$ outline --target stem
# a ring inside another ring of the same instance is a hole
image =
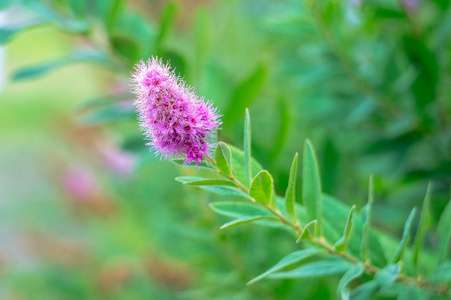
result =
[[[353,264],[363,263],[364,268],[366,273],[370,275],[374,275],[381,269],[371,264],[370,260],[363,262],[357,258],[345,252],[338,252],[323,236],[318,237],[311,237],[310,242],[326,250],[329,254],[337,256],[348,261]],[[441,295],[446,295],[450,292],[450,288],[446,285],[442,284],[436,284],[429,282],[422,278],[416,278],[410,277],[404,274],[400,274],[395,281],[401,282],[408,285],[413,284],[421,288],[427,289]],[[293,223],[282,215],[280,211],[268,205],[262,204],[251,197],[251,201],[264,207],[269,210],[272,214],[278,218],[281,223],[286,225],[293,229],[297,235],[301,234],[303,230],[299,224],[300,223]],[[227,175],[223,173],[218,169],[218,173],[226,177],[237,185],[238,189],[239,189],[248,194],[249,194],[249,189],[242,184],[237,178],[232,175]],[[215,161],[211,158],[207,158],[210,164],[216,167]]]

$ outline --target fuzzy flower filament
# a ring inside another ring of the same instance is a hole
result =
[[[132,76],[132,91],[137,97],[135,103],[141,128],[150,142],[146,145],[150,145],[157,155],[164,159],[184,157],[186,163],[196,162],[198,164],[207,157],[214,146],[214,134],[221,124],[220,117],[216,108],[212,107],[212,102],[199,98],[189,86],[170,69],[169,65],[164,65],[160,59],[152,58],[145,62],[139,61]]]

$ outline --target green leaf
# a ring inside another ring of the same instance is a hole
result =
[[[255,176],[252,182],[251,186],[249,190],[249,194],[252,198],[261,203],[265,205],[269,205],[274,197],[274,185],[273,180],[271,176],[268,171],[262,170]]]
[[[112,0],[114,1],[110,1],[110,8],[111,6],[106,22],[106,27],[107,31],[111,31],[111,30],[116,23],[121,13],[124,9],[125,4],[126,4],[124,0]]]
[[[48,62],[43,63],[33,66],[23,68],[17,71],[13,74],[12,79],[14,81],[26,80],[35,78],[46,74],[57,69],[73,63],[85,62],[94,63],[101,63],[103,64],[108,62],[108,58],[104,53],[97,51],[75,51],[67,56]]]
[[[412,225],[416,212],[416,208],[413,208],[406,221],[401,241],[397,249],[393,258],[392,262],[395,263],[401,260],[403,256],[405,249],[407,245],[410,240],[410,234]]]
[[[205,179],[201,177],[191,176],[178,176],[180,177],[176,177],[175,180],[184,184],[187,183],[194,181],[204,180]]]
[[[322,156],[323,157],[319,158],[322,163],[322,167],[321,172],[322,176],[321,181],[322,179],[322,185],[323,193],[329,193],[335,190],[336,183],[338,182],[338,176],[340,171],[339,169],[340,161],[341,157],[335,144],[332,138],[328,137],[325,142],[323,147]]]
[[[355,300],[367,300],[372,299],[372,295],[373,297],[378,291],[380,287],[379,286],[375,281],[369,281],[359,286],[350,292],[350,299]]]
[[[344,225],[349,214],[350,207],[344,204],[338,200],[324,193],[322,196],[323,205],[328,208],[323,211],[323,228],[324,236],[329,242],[333,242],[337,240],[343,235]],[[387,262],[384,249],[391,249],[392,254],[398,243],[395,239],[375,230],[369,231],[368,239],[369,247],[371,251],[369,258],[373,264],[379,267],[385,266]],[[353,234],[352,234],[348,244],[348,252],[355,256],[358,256],[362,242],[363,223],[362,216],[358,215],[354,211],[353,224]],[[298,215],[301,221],[305,222],[306,218],[305,215]]]
[[[237,180],[244,184],[246,182],[248,182],[247,186],[249,186],[250,182],[245,172],[244,165],[244,156],[245,156],[243,151],[231,145],[228,145],[230,149],[232,154],[232,158],[233,174]],[[251,157],[251,164],[252,178],[259,172],[264,168],[256,161],[256,160]]]
[[[349,213],[345,227],[343,235],[334,245],[335,250],[339,252],[342,252],[346,250],[346,247],[350,237],[353,227],[353,214],[355,210],[355,205],[353,205]]]
[[[0,45],[5,44],[15,37],[15,35],[20,32],[23,28],[0,28]]]
[[[362,275],[364,271],[364,267],[362,263],[358,263],[360,264],[355,265],[346,272],[341,279],[338,285],[337,293],[340,295],[343,300],[345,300],[349,299],[350,293],[350,291],[349,286],[351,282]]]
[[[216,164],[219,170],[225,174],[231,176],[232,174],[232,159],[231,152],[230,148],[226,144],[222,142],[218,142],[215,153],[215,156]]]
[[[412,65],[418,72],[418,73],[411,85],[411,90],[414,96],[418,112],[422,113],[426,106],[434,101],[436,97],[438,80],[439,80],[439,67],[438,60],[435,53],[431,50],[429,45],[423,40],[410,35],[404,35],[402,40],[403,44],[404,52]],[[420,114],[421,117],[427,117],[427,114]]]
[[[172,162],[176,164],[184,167],[200,169],[206,169],[216,171],[216,168],[212,165],[209,163],[205,161],[203,161],[198,165],[194,162],[186,164],[185,163],[186,160],[184,159],[172,159]]]
[[[311,249],[308,249],[296,251],[286,256],[282,259],[276,264],[265,272],[248,282],[247,285],[250,285],[266,277],[271,274],[280,270],[284,268],[292,265],[312,256],[320,252],[318,249],[314,248],[309,248]]]
[[[272,161],[276,160],[276,159],[283,149],[288,137],[289,128],[291,123],[291,116],[286,98],[284,97],[278,101],[279,115],[279,126],[278,130],[275,135],[274,141],[270,155]]]
[[[382,269],[377,272],[374,278],[375,281],[381,286],[387,286],[396,281],[397,277],[399,276],[400,270],[400,263],[396,263],[396,264],[389,265]]]
[[[363,220],[362,235],[361,254],[362,258],[366,261],[369,261],[369,242],[371,219],[371,213],[372,205],[374,197],[374,186],[373,177],[371,176],[370,175],[369,186],[368,202],[367,204],[364,208],[362,212],[362,222]]]
[[[113,47],[115,52],[120,55],[124,58],[130,63],[134,63],[140,59],[140,55],[141,51],[139,43],[134,37],[125,33],[115,33],[111,35],[111,43]]]
[[[413,300],[428,299],[432,299],[429,297],[422,297],[418,288],[415,284],[412,284],[408,285],[404,285],[401,291],[397,292],[398,293],[393,293],[393,297],[397,295],[397,300]],[[384,290],[379,291],[382,293],[383,291]]]
[[[86,126],[100,125],[110,123],[127,120],[131,120],[135,118],[135,110],[133,106],[128,107],[124,107],[120,105],[112,106],[96,111],[92,113],[83,115],[79,120],[79,124]]]
[[[440,264],[433,274],[429,276],[428,280],[438,283],[451,282],[451,261],[450,261]]]
[[[161,15],[159,32],[157,37],[156,42],[157,53],[161,53],[163,49],[164,43],[168,36],[171,32],[174,26],[178,10],[178,4],[174,1],[170,1],[165,7]]]
[[[242,198],[245,200],[251,200],[251,199],[248,194],[234,187],[224,186],[200,186],[200,188],[223,196],[238,197]]]
[[[78,33],[81,32],[86,32],[89,28],[89,23],[84,20],[77,20],[65,15],[60,14],[60,12],[56,10],[51,6],[46,4],[42,1],[23,1],[23,5],[29,10],[33,12],[41,23],[52,22],[61,29],[65,31],[74,32]]]
[[[252,217],[245,217],[234,220],[225,224],[220,227],[220,229],[224,229],[236,226],[247,223],[249,223],[261,220],[271,220],[278,221],[278,219],[276,217],[272,216],[256,216]]]
[[[23,68],[17,71],[13,74],[12,79],[13,81],[17,81],[30,79],[38,77],[57,69],[62,67],[70,63],[70,61],[65,59],[61,59],[53,61],[52,61],[29,67]]]
[[[258,205],[250,203],[230,201],[226,201],[224,202],[220,202],[210,203],[209,205],[212,209],[214,211],[219,214],[230,217],[239,219],[244,218],[255,217],[268,216],[272,217],[273,216],[269,211],[262,207]]]
[[[240,118],[245,111],[246,107],[249,107],[253,100],[257,97],[263,86],[264,81],[266,77],[267,71],[267,67],[261,64],[256,67],[256,68],[251,75],[239,84],[235,89],[231,98],[229,102],[229,106],[224,114],[223,122],[225,127],[230,127],[234,122]]]
[[[390,8],[377,6],[374,10],[374,17],[379,18],[393,18],[404,19],[406,18],[406,14],[399,10],[392,9]]]
[[[271,278],[305,278],[318,277],[322,276],[339,274],[344,273],[350,269],[354,265],[346,261],[336,259],[338,260],[333,260],[314,262],[307,264],[290,271],[284,272],[280,272],[270,275]]]
[[[299,243],[301,240],[310,238],[314,236],[316,232],[316,226],[317,222],[316,220],[312,220],[307,224],[303,228],[301,233],[296,241],[296,243]]]
[[[450,242],[451,234],[451,200],[450,200],[444,210],[442,214],[438,223],[437,229],[438,239],[438,253],[439,263],[443,262],[446,259]]]
[[[288,185],[287,189],[285,193],[285,204],[287,213],[290,218],[294,221],[299,224],[295,210],[296,196],[295,192],[296,192],[297,167],[298,161],[298,153],[295,154],[295,155],[291,166],[289,178]]]
[[[49,18],[39,18],[39,19],[25,23],[19,26],[9,27],[4,27],[0,28],[0,45],[5,44],[11,40],[19,33],[47,23],[51,21]]]
[[[252,180],[251,163],[251,127],[249,111],[246,107],[245,113],[244,132],[244,170],[246,178],[245,186],[249,186]]]
[[[316,234],[321,237],[322,233],[322,210],[321,187],[319,169],[317,160],[315,152],[313,146],[309,140],[307,140],[304,146],[303,169],[303,202],[306,208],[308,217],[310,220],[317,219],[317,226]]]
[[[424,201],[423,202],[423,206],[421,215],[417,232],[414,243],[413,250],[413,261],[416,267],[418,268],[419,253],[421,248],[425,232],[431,224],[430,201],[432,189],[432,183],[429,183]]]
[[[219,179],[201,179],[203,180],[198,180],[186,182],[185,181],[184,185],[195,186],[231,186],[235,187],[236,186],[232,181]]]
[[[199,6],[196,13],[195,18],[195,40],[195,50],[194,71],[196,75],[195,78],[201,78],[204,70],[205,70],[205,66],[208,59],[208,55],[211,50],[211,46],[213,39],[213,34],[212,17],[209,11],[206,7]]]

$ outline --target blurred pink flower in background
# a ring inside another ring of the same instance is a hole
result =
[[[96,194],[98,189],[98,185],[97,180],[93,173],[88,169],[83,167],[77,166],[71,166],[64,172],[63,177],[63,184],[65,189],[70,195],[72,197],[78,200],[85,201],[89,201],[94,198]]]
[[[418,9],[419,5],[419,0],[403,0],[402,2],[405,8],[412,11]]]
[[[132,175],[136,169],[137,157],[131,153],[123,151],[123,150],[115,148],[115,147],[102,144],[103,145],[99,145],[98,149],[104,161],[106,168],[121,176],[128,177]]]

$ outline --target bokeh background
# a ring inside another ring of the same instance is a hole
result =
[[[421,206],[428,182],[433,182],[432,206],[435,225],[449,197],[451,170],[451,5],[447,0],[186,0],[173,1],[152,0],[2,0],[0,8],[0,299],[334,299],[338,278],[263,281],[249,287],[245,283],[297,248],[290,235],[276,230],[250,226],[222,231],[218,229],[225,219],[214,215],[207,205],[214,197],[194,188],[185,188],[173,180],[175,176],[197,173],[168,162],[161,162],[148,150],[138,128],[127,79],[136,61],[156,55],[168,61],[200,95],[212,100],[224,116],[219,139],[241,148],[244,111],[249,106],[252,119],[252,153],[274,176],[278,192],[283,193],[286,187],[291,160],[295,152],[302,151],[304,140],[310,138],[318,151],[324,191],[360,208],[366,203],[368,177],[375,175],[376,197],[373,219],[377,227],[400,237],[404,221],[413,206]],[[428,246],[437,243],[433,236],[428,236]]]

